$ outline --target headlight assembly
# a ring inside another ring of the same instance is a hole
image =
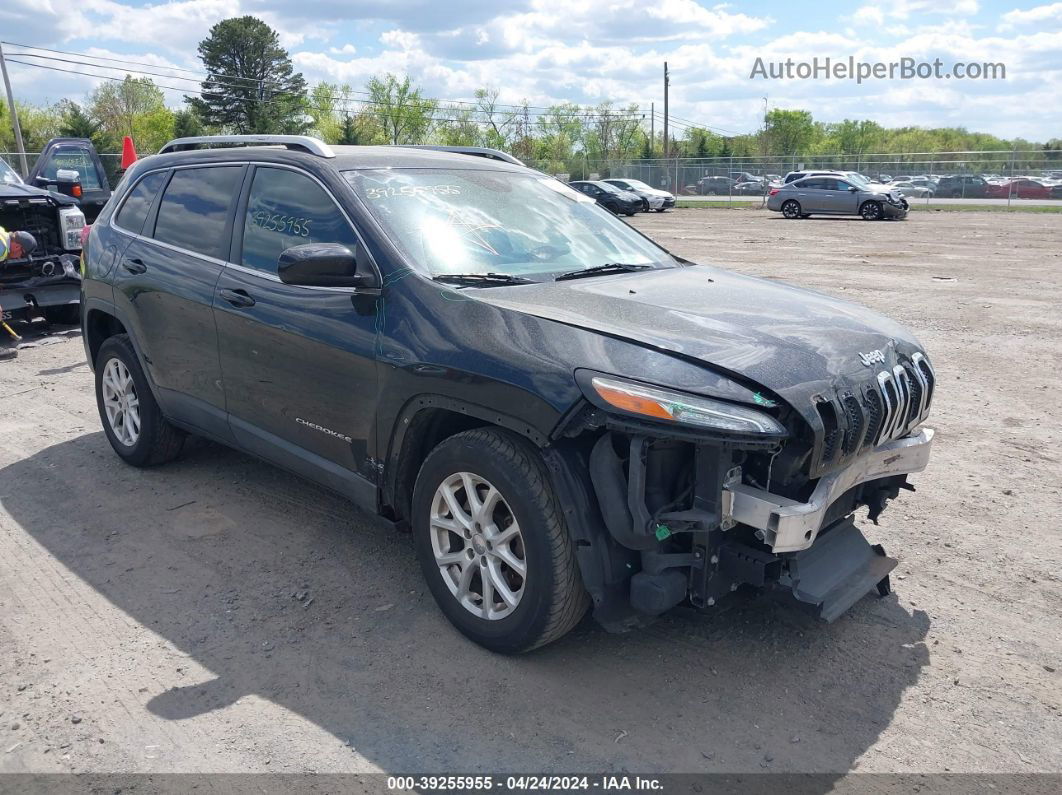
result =
[[[63,248],[67,250],[78,250],[82,248],[81,236],[82,230],[85,225],[85,217],[80,209],[72,207],[66,207],[59,210]]]
[[[690,395],[670,390],[603,376],[593,376],[588,382],[598,400],[594,401],[633,415],[693,427],[736,433],[777,436],[786,436],[786,430],[776,419],[758,410],[701,396]]]

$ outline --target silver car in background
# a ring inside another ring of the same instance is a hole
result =
[[[883,185],[868,183],[850,174],[808,176],[770,190],[767,202],[768,209],[782,213],[787,219],[804,218],[814,214],[831,215],[859,215],[865,220],[903,219],[908,212],[908,202],[902,194]]]

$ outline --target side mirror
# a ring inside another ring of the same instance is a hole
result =
[[[278,276],[283,283],[302,286],[375,288],[379,286],[375,272],[347,246],[333,243],[312,243],[291,247],[282,252],[278,261]]]
[[[60,193],[80,200],[83,194],[79,172],[73,169],[58,169],[54,180],[40,175],[34,179],[38,186],[56,190]]]
[[[850,191],[848,192],[858,192],[858,188],[854,186],[849,186],[848,190]]]

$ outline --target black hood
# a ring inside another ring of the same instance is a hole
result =
[[[65,195],[23,184],[0,183],[0,201],[11,200],[21,200],[45,198],[51,200],[53,204],[65,206],[77,206],[78,202],[74,199]]]
[[[864,307],[801,288],[704,266],[693,266],[477,291],[475,297],[501,307],[622,338],[693,359],[714,369],[752,381],[788,399],[794,405],[806,404],[809,394],[848,379],[861,380],[870,374],[858,355],[879,349],[891,363],[899,350],[908,355],[919,347],[917,340],[899,324]]]

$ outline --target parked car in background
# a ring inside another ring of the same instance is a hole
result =
[[[604,181],[581,180],[569,183],[571,187],[592,198],[599,204],[614,213],[632,216],[644,208],[643,198],[629,191],[622,190]]]
[[[0,159],[0,226],[9,232],[20,231],[28,232],[36,242],[36,248],[18,259],[8,258],[0,263],[0,309],[3,319],[30,319],[41,316],[53,323],[74,324],[78,322],[80,291],[79,257],[82,247],[81,234],[86,222],[76,198],[26,184],[6,162]]]
[[[865,220],[901,219],[907,216],[908,206],[906,199],[898,192],[881,186],[835,175],[807,177],[770,190],[767,205],[768,209],[780,212],[787,218],[805,218],[813,214],[848,215],[859,215]]]
[[[767,183],[760,181],[747,181],[735,184],[732,191],[734,195],[763,195],[767,190]]]
[[[701,195],[728,195],[736,183],[732,178],[723,176],[706,176],[697,181],[697,192]]]
[[[960,198],[983,198],[989,195],[989,184],[982,176],[967,174],[965,175],[953,175],[942,177],[938,184],[935,196],[939,197]]]
[[[676,203],[675,196],[669,192],[653,188],[647,184],[636,179],[624,178],[611,178],[602,181],[622,190],[630,192],[642,198],[643,202],[643,210],[647,212],[651,210],[658,212],[663,212],[674,207]]]
[[[1041,182],[1026,178],[1020,178],[989,185],[985,195],[992,198],[1046,199],[1052,198],[1052,187]]]
[[[110,198],[111,191],[106,171],[99,155],[91,141],[79,138],[54,138],[47,143],[27,178],[28,183],[37,187],[66,192],[61,189],[60,176],[64,170],[76,172],[79,178],[80,190],[76,197],[88,223],[92,223]]]
[[[923,185],[917,185],[910,181],[897,181],[893,180],[887,187],[898,192],[907,197],[921,198],[932,197],[935,192],[930,188]]]
[[[684,602],[709,611],[746,583],[775,593],[831,622],[871,591],[886,594],[896,561],[868,542],[853,518],[864,506],[874,521],[928,463],[934,435],[926,426],[937,378],[924,348],[908,330],[877,313],[830,296],[677,258],[579,193],[524,166],[454,153],[386,146],[330,146],[303,136],[195,138],[197,150],[175,152],[176,141],[134,164],[91,231],[85,253],[83,336],[103,432],[117,457],[133,467],[157,466],[178,457],[188,433],[243,450],[293,473],[337,492],[396,529],[409,530],[417,562],[441,611],[464,635],[496,652],[519,653],[561,638],[590,611],[609,630],[630,630]],[[131,480],[130,488],[165,489],[161,473]],[[147,555],[138,563],[164,574],[172,561]],[[378,588],[394,587],[393,575],[384,571]]]

